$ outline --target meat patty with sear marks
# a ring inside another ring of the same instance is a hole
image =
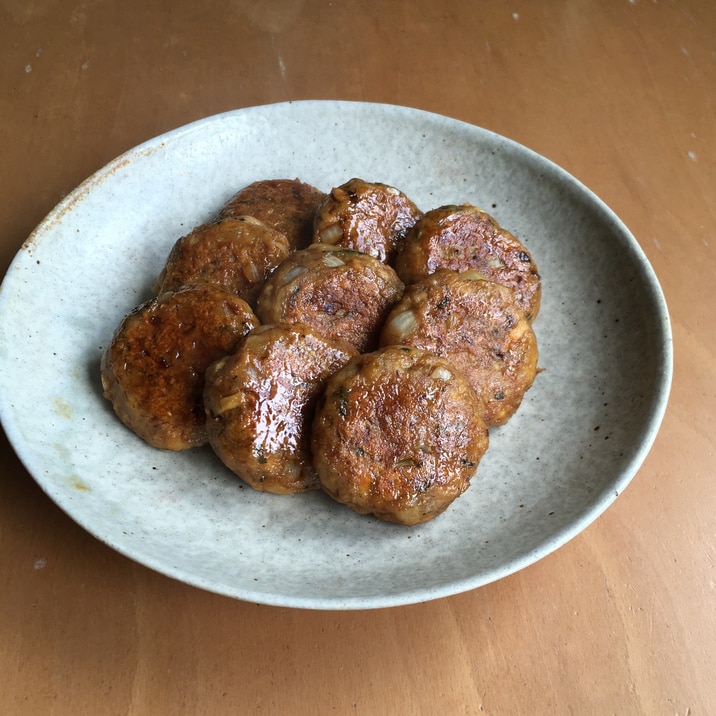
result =
[[[198,226],[175,243],[157,283],[158,293],[176,290],[185,284],[210,283],[236,294],[253,306],[266,279],[271,273],[289,254],[289,246],[285,235],[269,227],[261,221],[251,216],[240,216],[236,218],[226,218]]]

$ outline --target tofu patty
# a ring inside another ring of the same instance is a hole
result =
[[[411,525],[428,521],[440,514],[467,489],[489,442],[487,429],[479,415],[479,400],[468,380],[448,361],[427,351],[403,346],[390,346],[352,359],[328,380],[317,407],[312,436],[314,466],[324,490],[335,500],[362,514],[371,514],[382,520]]]
[[[341,246],[369,254],[382,261],[392,265],[408,231],[423,214],[417,207],[402,191],[383,183],[368,182],[358,178],[353,178],[330,192],[317,209],[314,224],[314,242],[318,242]]]
[[[444,206],[428,211],[408,233],[403,247],[396,259],[396,272],[406,284],[414,283],[442,268],[458,271],[475,270],[488,279],[509,287],[514,293],[528,320],[533,321],[539,312],[541,293],[541,279],[534,260],[524,245],[487,213],[470,204]]]
[[[392,268],[367,254],[326,244],[313,244],[307,248],[293,253],[276,269],[266,282],[259,296],[256,311],[261,323],[300,323],[308,325],[328,339],[348,342],[361,352],[375,347],[383,320],[392,306],[402,295],[403,285]]]
[[[401,344],[425,349],[447,358],[466,375],[480,397],[482,418],[489,427],[503,424],[517,411],[525,393],[532,385],[537,373],[538,349],[535,333],[511,290],[503,285],[483,279],[482,275],[472,271],[458,273],[442,269],[415,284],[408,286],[402,299],[394,307],[385,322],[380,338],[380,345]]]
[[[290,250],[304,248],[312,242],[314,215],[319,204],[327,195],[315,187],[296,179],[269,179],[255,182],[239,190],[222,208],[219,213],[219,218],[234,217],[248,215],[253,216],[286,236]]]
[[[205,371],[210,364],[233,350],[246,333],[258,325],[256,316],[244,300],[215,286],[201,285],[163,293],[139,306],[122,320],[101,360],[101,379],[105,397],[112,402],[115,412],[123,423],[149,444],[160,449],[179,451],[207,443],[206,422],[202,398]]]
[[[158,282],[158,293],[176,290],[185,284],[211,283],[234,293],[254,306],[264,282],[271,273],[289,254],[288,241],[284,235],[251,216],[239,216],[235,218],[225,218],[199,226],[174,244]]]
[[[346,363],[356,353],[351,347],[324,339],[306,326],[274,326],[258,327],[249,333],[234,353],[217,361],[206,372],[204,395],[209,443],[224,464],[248,484],[257,490],[281,494],[304,492],[321,488],[311,462],[310,433],[316,399],[327,378]]]

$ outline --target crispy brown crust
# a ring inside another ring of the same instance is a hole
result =
[[[369,254],[384,262],[392,264],[407,232],[423,214],[403,192],[386,184],[353,178],[330,192],[316,210],[313,241],[341,246]]]
[[[234,217],[245,215],[253,216],[286,236],[291,250],[303,248],[312,243],[313,221],[316,209],[326,194],[318,189],[297,179],[272,179],[254,182],[238,191],[225,205],[219,213],[219,218]]]
[[[248,216],[240,216],[236,218],[226,218],[199,226],[174,244],[158,282],[158,293],[177,290],[180,286],[201,283],[211,283],[236,294],[253,306],[266,278],[289,255],[289,246],[285,235],[269,227],[258,219]]]
[[[245,301],[215,286],[202,285],[165,293],[142,304],[123,319],[101,360],[101,377],[105,397],[111,401],[118,416],[129,428],[152,446],[168,450],[182,450],[204,444],[207,440],[202,394],[205,370],[211,363],[232,350],[247,332],[258,325],[257,319]]]
[[[380,345],[402,344],[425,349],[447,358],[466,375],[481,398],[481,415],[488,427],[503,424],[516,412],[526,391],[531,387],[537,372],[538,350],[535,334],[510,289],[497,283],[481,279],[480,274],[471,271],[459,273],[441,269],[416,284],[408,286],[402,299],[394,307],[385,322],[380,338]]]
[[[403,285],[392,268],[367,254],[325,244],[313,244],[305,249],[293,253],[278,267],[266,282],[257,302],[257,314],[262,323],[302,323],[310,326],[330,340],[346,341],[360,351],[367,351],[376,345],[381,325],[390,308],[402,295]]]
[[[407,235],[403,248],[396,258],[396,272],[406,284],[414,283],[431,274],[440,267],[457,271],[476,270],[488,279],[509,287],[514,293],[528,320],[533,321],[539,312],[541,296],[541,279],[534,261],[525,246],[508,231],[504,229],[487,213],[470,204],[448,205],[426,212]]]
[[[391,346],[352,359],[328,380],[316,411],[312,439],[314,465],[324,489],[331,497],[362,514],[372,514],[380,519],[408,525],[420,524],[437,516],[468,488],[472,476],[488,445],[488,431],[478,414],[479,400],[467,379],[446,360],[426,351],[400,346]]]

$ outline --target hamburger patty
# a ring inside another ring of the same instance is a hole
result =
[[[139,306],[122,320],[101,360],[101,378],[105,397],[112,402],[116,414],[130,429],[152,446],[163,449],[177,451],[205,444],[207,440],[202,394],[204,385],[204,373],[209,365],[232,350],[247,332],[258,325],[255,315],[244,300],[215,286],[201,285],[163,293]]]
[[[199,226],[174,244],[158,282],[158,292],[173,291],[184,285],[202,283],[211,283],[234,293],[253,306],[266,278],[289,254],[288,241],[284,235],[251,216],[240,216],[236,218],[225,218]]]
[[[371,514],[382,520],[414,526],[436,517],[467,489],[478,464],[488,446],[488,431],[479,416],[479,400],[468,380],[445,359],[423,350],[402,346],[391,346],[355,357],[329,379],[317,407],[312,436],[314,466],[324,490],[334,499],[361,514]]]
[[[324,339],[306,326],[265,326],[255,329],[248,334],[235,353],[219,360],[207,370],[204,394],[209,442],[216,453],[229,468],[253,488],[262,491],[283,494],[309,491],[321,487],[312,465],[310,446],[310,432],[316,398],[327,378],[356,353],[351,347]]]
[[[404,193],[389,185],[353,178],[330,192],[317,209],[314,222],[314,242],[326,243],[352,249],[369,254],[384,262],[392,264],[407,232],[423,214]]]
[[[539,312],[541,293],[541,279],[534,261],[524,245],[514,236],[502,227],[487,213],[470,204],[443,206],[427,212],[408,233],[403,247],[396,259],[396,272],[406,284],[414,283],[443,267],[457,271],[476,270],[488,279],[509,287],[514,293],[528,320],[533,321]]]
[[[419,282],[408,286],[402,299],[394,306],[383,327],[380,338],[380,345],[402,344],[425,349],[447,358],[467,376],[480,398],[481,403],[480,414],[488,427],[503,424],[517,411],[526,391],[531,387],[537,372],[538,349],[535,334],[510,289],[500,284],[485,280],[475,271],[459,273],[442,269]]]
[[[234,217],[246,215],[253,216],[286,236],[290,250],[304,248],[312,242],[313,221],[317,206],[327,195],[318,189],[297,179],[272,179],[254,182],[238,191],[224,206],[219,213],[219,218]]]
[[[266,282],[258,300],[256,311],[261,323],[301,323],[309,325],[326,338],[348,342],[361,352],[376,346],[379,331],[384,319],[391,307],[402,295],[403,285],[392,268],[367,254],[326,244],[314,244],[304,249],[293,253],[278,267]]]

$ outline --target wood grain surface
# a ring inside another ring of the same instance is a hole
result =
[[[709,0],[362,0],[208,0],[201,2],[154,0],[0,0],[0,268],[2,274],[28,234],[65,194],[108,161],[136,144],[184,123],[225,110],[285,100],[330,98],[394,103],[430,110],[494,130],[532,148],[569,170],[608,203],[632,230],[660,278],[670,310],[675,344],[675,371],[670,403],[654,447],[629,488],[601,518],[556,553],[509,578],[468,593],[414,606],[360,612],[319,612],[258,606],[214,595],[165,578],[115,553],[78,527],[46,497],[23,467],[2,433],[0,447],[0,714],[653,714],[705,716],[716,713],[716,491],[714,487],[716,376],[716,4]]]

